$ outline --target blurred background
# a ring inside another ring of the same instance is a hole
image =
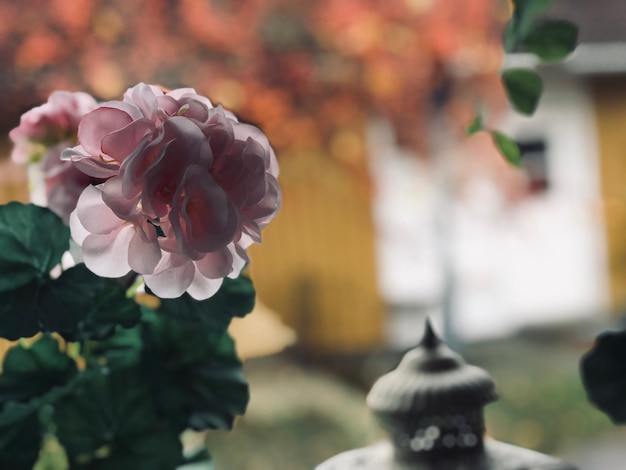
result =
[[[585,470],[622,468],[626,435],[586,401],[578,373],[578,361],[600,330],[620,321],[626,307],[626,163],[626,28],[626,4],[618,0],[554,0],[548,16],[572,20],[580,27],[579,49],[563,63],[542,66],[523,54],[503,57],[501,35],[512,8],[507,0],[126,0],[0,0],[0,152],[0,202],[29,199],[25,169],[10,162],[7,134],[23,112],[44,102],[54,89],[85,90],[101,100],[119,99],[126,88],[142,81],[170,88],[189,86],[267,132],[279,158],[285,206],[252,253],[252,273],[258,292],[259,310],[234,326],[251,384],[251,408],[232,433],[207,437],[219,469],[309,469],[338,452],[369,444],[382,436],[363,399],[375,379],[395,366],[402,352],[420,341],[424,318],[429,315],[444,338],[470,362],[487,369],[496,381],[502,399],[487,408],[487,432],[498,439],[565,457]],[[529,119],[510,112],[498,76],[502,66],[535,66],[544,80],[544,93],[536,115]],[[489,126],[508,132],[520,145],[523,165],[517,170],[504,162],[485,133],[467,139],[464,131],[480,108]]]

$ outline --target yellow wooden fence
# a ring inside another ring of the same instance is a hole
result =
[[[312,354],[327,355],[358,352],[380,345],[382,334],[382,309],[377,287],[373,228],[371,216],[370,192],[365,184],[366,178],[336,160],[312,152],[292,156],[282,161],[280,181],[283,189],[284,203],[281,212],[264,233],[264,243],[253,248],[251,270],[260,299],[279,314],[286,323],[296,329],[300,346]]]

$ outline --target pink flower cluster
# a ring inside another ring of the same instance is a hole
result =
[[[281,193],[277,182],[278,168],[274,153],[265,135],[255,127],[239,122],[234,115],[188,88],[166,92],[155,86],[140,84],[126,91],[122,101],[107,102],[85,115],[78,127],[78,146],[64,150],[62,158],[71,162],[88,176],[105,180],[101,184],[87,187],[82,193],[69,220],[73,239],[81,246],[85,263],[96,274],[107,277],[120,277],[132,270],[142,275],[147,286],[159,297],[172,298],[187,292],[196,299],[207,299],[219,289],[224,277],[237,277],[248,259],[245,249],[254,242],[260,242],[262,230],[276,214],[281,204]]]
[[[89,112],[97,107],[96,99],[85,93],[79,92],[56,91],[51,95],[46,103],[29,111],[22,115],[19,126],[10,131],[9,136],[14,144],[11,159],[17,163],[40,164],[45,186],[45,193],[48,207],[68,223],[70,213],[76,206],[77,200],[84,188],[93,182],[92,178],[77,169],[69,162],[65,162],[60,159],[61,152],[76,141],[76,136],[80,120]]]

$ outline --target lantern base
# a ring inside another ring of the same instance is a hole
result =
[[[386,441],[378,443],[368,447],[345,452],[336,456],[317,466],[315,470],[577,470],[574,466],[550,456],[526,449],[490,439],[484,439],[484,452],[475,453],[430,461],[428,455],[424,454],[422,458],[411,462],[399,461],[395,458],[394,448],[390,442]]]

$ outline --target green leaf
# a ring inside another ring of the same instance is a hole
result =
[[[43,432],[36,414],[31,412],[24,419],[0,426],[0,467],[4,470],[19,470],[32,469],[38,459],[41,446],[43,439]]]
[[[44,279],[48,278],[50,270],[60,263],[63,253],[68,250],[70,237],[69,228],[63,224],[62,220],[48,209],[36,206],[13,202],[0,207],[0,292],[6,292],[25,285],[39,279]]]
[[[212,297],[202,301],[195,300],[187,294],[175,299],[161,299],[160,307],[156,311],[158,315],[175,320],[176,322],[193,324],[193,329],[200,329],[207,334],[206,338],[211,341],[219,340],[227,329],[234,316],[243,317],[253,309],[255,300],[255,292],[251,279],[242,275],[235,279],[225,278],[221,289]],[[153,310],[145,306],[141,306],[141,310],[145,318],[149,318]]]
[[[466,136],[471,136],[479,132],[484,130],[484,128],[483,119],[481,114],[477,114],[471,124],[467,127],[466,132]]]
[[[157,310],[162,314],[174,317],[182,321],[206,321],[208,317],[218,315],[229,319],[235,316],[242,317],[251,312],[255,303],[255,290],[251,279],[243,274],[235,279],[225,278],[221,287],[215,295],[205,300],[199,301],[194,299],[186,293],[181,297],[174,299],[161,299],[161,307]],[[152,293],[147,288],[147,293]]]
[[[513,69],[508,69],[502,72],[502,79],[508,99],[514,109],[523,114],[528,115],[532,115],[536,109],[543,90],[543,84],[539,75],[531,69],[517,68]]]
[[[158,418],[146,388],[138,379],[138,371],[128,369],[118,371],[103,369],[84,371],[72,392],[55,405],[54,418],[57,425],[57,437],[66,450],[72,469],[91,470],[171,470],[183,462],[181,442],[177,431]]]
[[[8,351],[3,364],[3,372],[0,378],[0,469],[24,469],[33,467],[38,458],[44,432],[39,416],[44,408],[55,402],[68,391],[78,372],[74,361],[61,352],[55,339],[48,336],[44,336],[29,348],[18,345]]]
[[[72,341],[89,339],[94,340],[102,340],[108,338],[114,333],[116,326],[120,325],[125,328],[133,327],[139,322],[141,315],[139,305],[132,299],[126,297],[125,289],[114,280],[101,278],[88,270],[84,264],[80,264],[62,273],[61,277],[53,283],[46,300],[48,309],[58,311],[65,311],[63,316],[55,316],[52,311],[48,312],[47,317],[53,319],[51,327],[62,334],[65,338]],[[70,319],[64,322],[62,317]]]
[[[513,52],[518,44],[522,42],[530,30],[535,19],[545,11],[551,4],[553,0],[513,0],[514,11],[508,23],[505,31],[504,40],[505,52]]]
[[[100,278],[87,269],[83,263],[64,272],[58,279],[36,280],[11,292],[0,292],[0,336],[13,340],[23,337],[29,337],[39,332],[57,331],[69,340],[103,339],[111,335],[117,325],[129,327],[137,323],[140,317],[139,307],[133,300],[125,298],[125,290],[113,280]]]
[[[498,151],[507,161],[515,166],[519,167],[521,163],[521,153],[518,145],[509,137],[503,133],[498,131],[491,131],[492,140]]]
[[[241,363],[236,355],[233,342],[226,333],[216,340],[211,332],[196,327],[192,324],[179,322],[160,316],[154,316],[144,327],[141,369],[150,386],[157,408],[162,415],[177,425],[180,430],[190,427],[195,430],[212,429],[230,429],[236,414],[244,414],[248,401],[248,385],[243,375]]]
[[[523,40],[522,45],[525,50],[533,53],[543,60],[548,61],[556,61],[561,60],[571,53],[576,48],[578,32],[577,26],[572,23],[567,21],[551,20],[544,20],[534,25]]]
[[[245,275],[241,275],[235,279],[225,278],[219,291],[212,297],[205,301],[211,311],[220,311],[230,316],[243,317],[254,309],[255,301],[255,290],[251,279]]]
[[[113,369],[131,368],[138,366],[142,344],[141,333],[141,325],[128,329],[117,326],[113,336],[105,340],[93,343],[92,355],[97,358],[109,367]]]
[[[26,285],[20,287],[11,292],[0,292],[0,337],[11,340],[15,340],[24,337],[30,337],[41,331],[43,325],[39,322],[40,309],[43,304],[42,300],[44,288],[39,282],[34,281]]]
[[[615,424],[626,424],[626,363],[624,359],[626,355],[626,331],[608,331],[598,336],[594,346],[581,360],[581,368],[582,380],[587,392],[588,399],[611,418]]]
[[[60,351],[58,341],[47,335],[42,337],[29,348],[18,345],[9,349],[4,360],[0,377],[0,409],[8,402],[13,401],[25,403],[36,397],[42,397],[57,387],[66,386],[78,373],[77,366],[72,359]]]

